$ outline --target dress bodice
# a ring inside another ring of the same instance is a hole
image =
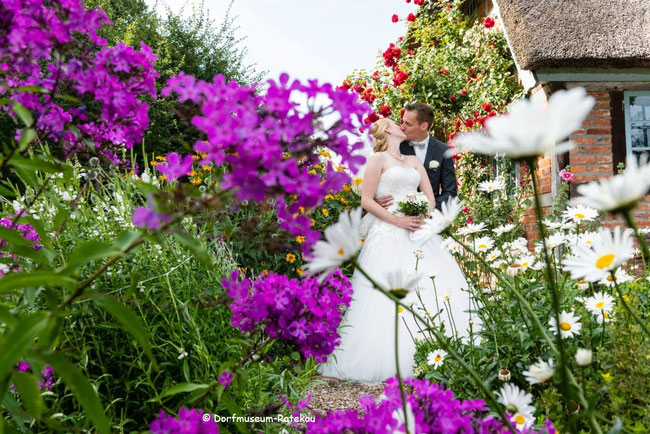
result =
[[[393,213],[397,208],[397,202],[403,200],[406,195],[416,193],[421,180],[421,176],[417,169],[410,167],[394,166],[385,170],[380,176],[376,193],[376,197],[387,195],[394,196],[393,205],[387,209]]]

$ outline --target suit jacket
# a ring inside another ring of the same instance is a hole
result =
[[[434,194],[436,202],[436,208],[441,209],[441,204],[451,198],[457,196],[457,184],[453,159],[452,157],[445,158],[444,154],[450,147],[430,136],[427,149],[425,160],[423,165],[428,175]],[[405,141],[400,144],[400,152],[405,155],[415,155],[415,151],[408,141]],[[434,169],[429,168],[429,163],[434,160],[439,162],[439,166]]]

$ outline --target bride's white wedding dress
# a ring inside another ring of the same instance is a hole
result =
[[[470,300],[466,281],[456,261],[442,245],[442,237],[436,236],[421,245],[409,239],[409,231],[383,221],[370,214],[363,221],[368,226],[367,235],[358,258],[359,265],[375,280],[381,282],[388,271],[416,272],[416,250],[421,250],[423,258],[418,261],[418,270],[422,275],[418,283],[419,294],[424,306],[419,302],[416,293],[410,293],[405,300],[416,303],[414,307],[422,316],[425,312],[434,317],[438,307],[442,311],[435,319],[444,323],[446,335],[451,336],[455,328],[459,336],[468,336]],[[356,269],[352,278],[354,294],[352,302],[339,329],[341,336],[341,343],[327,361],[318,368],[321,374],[348,380],[367,382],[383,381],[396,374],[395,355],[395,304],[372,286],[368,280]],[[396,204],[408,194],[415,193],[420,182],[420,174],[415,168],[394,166],[381,173],[376,195],[381,196],[389,194],[394,197],[393,205],[387,210],[395,213],[398,208]],[[399,360],[400,372],[404,378],[412,377],[415,348],[413,338],[424,339],[412,315],[405,310],[399,314]],[[435,291],[431,277],[435,274]],[[471,317],[476,324],[476,314]],[[476,309],[473,301],[471,308]]]

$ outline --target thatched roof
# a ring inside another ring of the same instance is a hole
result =
[[[614,67],[618,68],[637,67],[650,67],[650,0],[497,0],[503,22],[513,51],[518,63],[523,69],[534,70],[550,67]]]

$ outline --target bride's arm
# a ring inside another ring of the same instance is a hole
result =
[[[419,159],[415,157],[417,161],[417,169],[421,176],[419,187],[419,190],[424,193],[428,200],[429,204],[430,211],[433,211],[436,207],[436,203],[435,198],[431,184],[427,173],[424,167]]]

